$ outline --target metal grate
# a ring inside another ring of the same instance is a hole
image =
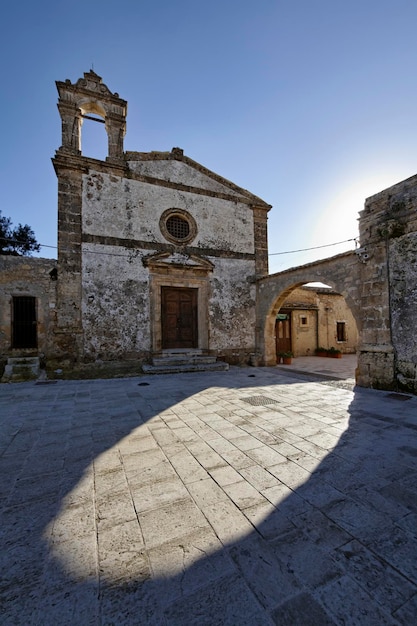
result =
[[[251,397],[245,398],[241,398],[241,400],[249,404],[256,406],[264,406],[274,404],[279,404],[279,402],[273,399],[265,397],[266,396],[253,396]]]
[[[187,220],[179,216],[174,215],[168,218],[166,222],[166,228],[170,235],[175,238],[181,240],[185,239],[189,236],[190,232],[190,226]]]

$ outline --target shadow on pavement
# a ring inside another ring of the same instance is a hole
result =
[[[9,443],[0,460],[4,509],[1,515],[1,624],[111,624],[239,626],[243,625],[410,624],[417,613],[417,448],[415,428],[372,409],[369,392],[357,389],[345,414],[346,392],[313,383],[307,385],[280,375],[251,375],[248,369],[238,376],[190,376],[163,378],[142,387],[134,380],[80,383],[60,383],[55,387],[35,388],[20,384],[0,391],[7,417],[2,422],[2,438]],[[206,444],[224,460],[208,474],[201,463],[187,466],[187,459],[203,458]],[[321,416],[334,415],[313,438],[308,436],[309,410],[313,416],[322,397]],[[234,428],[242,428],[242,436],[263,437],[262,446],[243,451],[234,445]],[[277,401],[258,412],[252,405],[246,416],[241,398],[268,397]],[[225,444],[208,429],[226,419],[230,422],[230,436]],[[283,462],[272,463],[253,452],[265,448],[281,455]],[[238,472],[253,489],[232,478],[232,471]],[[193,401],[201,412],[198,423],[193,417]],[[194,438],[185,430],[199,427],[201,432]],[[159,504],[157,509],[148,504],[152,496]],[[300,397],[298,411],[293,403]]]

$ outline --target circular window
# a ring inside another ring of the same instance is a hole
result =
[[[187,212],[181,209],[169,209],[163,213],[160,219],[160,227],[162,233],[166,239],[172,242],[184,244],[189,242],[194,239],[197,233],[197,228],[194,218]]]
[[[188,221],[181,217],[177,215],[173,215],[166,220],[166,226],[167,230],[172,237],[181,240],[187,239],[190,233],[190,227]]]

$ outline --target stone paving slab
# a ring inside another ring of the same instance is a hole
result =
[[[99,381],[60,381],[55,384],[5,384],[0,387],[0,624],[6,626],[104,625],[185,626],[272,626],[407,625],[417,623],[417,397],[355,388],[352,381],[332,380],[284,366],[273,368],[232,368],[227,372],[207,372]]]

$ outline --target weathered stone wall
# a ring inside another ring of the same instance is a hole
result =
[[[393,347],[396,360],[396,374],[399,386],[417,393],[417,343],[416,339],[417,321],[417,233],[410,233],[390,242],[389,251],[391,319]]]
[[[82,310],[84,350],[84,360],[91,361],[101,360],[106,361],[129,359],[143,359],[150,349],[149,271],[142,264],[143,251],[137,254],[117,246],[97,246],[90,244],[83,244],[83,287]]]
[[[250,261],[213,258],[209,258],[215,266],[210,279],[211,292],[209,302],[209,316],[210,350],[226,357],[229,362],[233,363],[248,362],[250,354],[255,351],[255,327],[256,319],[255,310],[256,287],[254,283],[254,262]]]
[[[200,347],[225,357],[232,362],[243,362],[255,349],[255,271],[253,217],[251,208],[245,203],[145,182],[91,169],[83,176],[82,207],[83,242],[82,247],[82,317],[84,352],[84,360],[107,360],[129,358],[143,359],[159,347],[152,344],[152,317],[155,313],[150,305],[150,272],[144,261],[160,251],[173,252],[176,248],[164,238],[160,226],[160,217],[169,208],[184,208],[195,219],[196,235],[189,245],[181,247],[181,254],[197,253],[212,264],[209,280],[208,310],[200,312],[208,328],[199,334],[209,337]],[[180,282],[185,286],[193,286],[184,275]],[[182,181],[191,169],[181,163],[186,168],[182,173]],[[209,183],[199,174],[199,185]],[[156,173],[148,160],[148,172]],[[175,271],[170,267],[170,276]]]
[[[54,273],[50,274],[56,267],[56,261],[49,259],[20,257],[0,255],[0,355],[3,362],[10,356],[20,356],[31,353],[49,355],[53,349],[54,339],[54,329],[56,310],[56,282]],[[37,334],[38,346],[36,350],[30,349],[12,349],[12,299],[17,296],[30,296],[36,298]]]
[[[78,360],[82,353],[83,347],[81,312],[81,236],[82,232],[81,221],[82,172],[78,166],[80,159],[61,155],[57,155],[53,162],[58,179],[58,256],[57,309],[55,336],[55,352],[56,366],[61,368],[64,362],[72,363]]]
[[[138,244],[160,244],[169,250],[175,247],[163,237],[158,223],[165,210],[172,208],[184,209],[193,216],[197,224],[197,235],[188,247],[204,252],[214,250],[244,254],[254,254],[254,235],[252,210],[247,204],[193,192],[188,192],[172,187],[167,187],[102,172],[90,169],[83,179],[83,233],[96,236],[136,240]],[[190,168],[185,166],[183,177],[187,176]]]
[[[415,317],[417,294],[417,175],[391,187],[367,199],[360,217],[360,239],[363,252],[362,287],[363,331],[359,362],[360,384],[386,388],[399,388],[417,393],[417,351],[415,333]]]

